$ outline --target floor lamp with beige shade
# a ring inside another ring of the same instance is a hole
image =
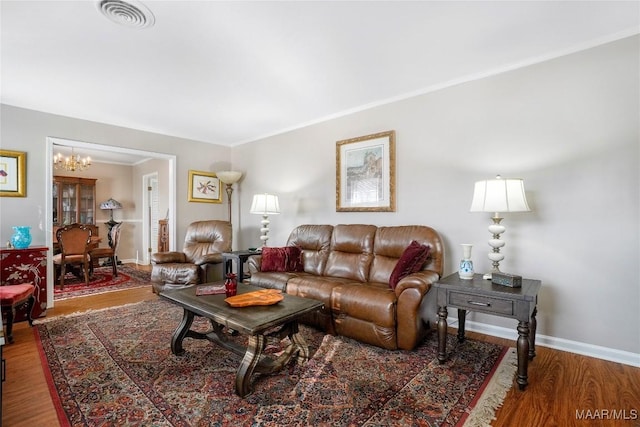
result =
[[[231,214],[232,210],[232,202],[233,184],[239,181],[242,176],[242,172],[234,171],[221,171],[216,173],[216,175],[222,183],[226,184],[226,191],[228,198],[228,206],[229,222],[232,223],[232,218]]]

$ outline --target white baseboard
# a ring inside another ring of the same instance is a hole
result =
[[[536,334],[536,346],[542,346],[596,358],[624,364],[636,367],[640,367],[640,354],[575,341],[538,334]],[[465,330],[484,334],[516,341],[517,337],[517,332],[515,329],[496,326],[486,324],[467,320],[465,323]],[[458,320],[454,318],[447,320],[450,326],[457,327]]]

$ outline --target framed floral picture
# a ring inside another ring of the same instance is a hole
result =
[[[26,197],[26,152],[6,150],[0,150],[0,197]]]
[[[336,142],[336,211],[341,212],[357,211],[386,212],[395,212],[395,130],[373,134]]]
[[[191,170],[189,170],[189,180],[188,201],[191,202],[218,203],[222,203],[222,197],[220,189],[220,182],[215,173]]]

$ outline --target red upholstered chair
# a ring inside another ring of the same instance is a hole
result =
[[[32,312],[35,300],[34,294],[35,286],[29,283],[23,284],[0,286],[0,298],[1,310],[3,317],[6,315],[6,329],[8,342],[13,344],[13,337],[12,332],[16,309],[24,305],[27,305],[27,312],[29,324],[31,327],[33,325]]]

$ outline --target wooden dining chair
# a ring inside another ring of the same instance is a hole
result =
[[[61,228],[55,233],[60,247],[60,253],[53,256],[53,261],[57,272],[59,269],[59,281],[61,289],[64,289],[64,281],[67,265],[77,265],[81,266],[84,276],[85,284],[89,284],[90,270],[90,259],[89,250],[91,242],[92,230],[87,225],[75,223]]]
[[[111,229],[109,234],[111,243],[111,247],[99,247],[94,249],[90,251],[91,265],[92,269],[94,265],[94,262],[102,258],[109,258],[112,266],[112,272],[114,277],[117,277],[117,261],[116,254],[119,242],[120,234],[122,223],[116,223]]]

